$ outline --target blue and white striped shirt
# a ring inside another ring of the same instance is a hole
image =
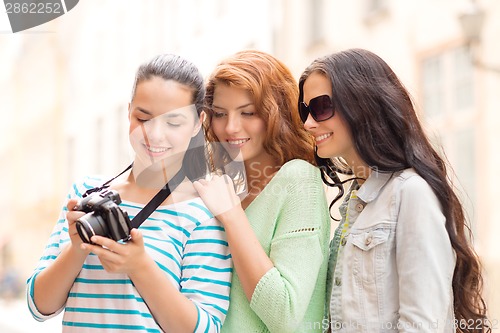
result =
[[[223,227],[208,210],[200,198],[158,207],[140,227],[144,239],[146,251],[180,291],[196,305],[198,312],[198,321],[194,332],[219,332],[228,308],[232,268],[232,262]],[[69,293],[65,306],[55,313],[47,316],[40,313],[34,303],[34,282],[37,274],[54,261],[65,245],[69,244],[68,226],[65,216],[68,209],[64,207],[36,269],[28,281],[28,306],[34,318],[43,321],[56,315],[64,309],[63,324],[63,332],[80,332],[84,331],[109,332],[123,331],[146,332],[162,332],[144,301],[126,274],[107,273],[96,255],[90,254],[87,258]],[[102,183],[102,179],[86,178],[83,182],[74,184],[68,198],[80,198],[86,190]],[[128,213],[131,219],[142,209],[144,205],[123,201],[119,207]]]

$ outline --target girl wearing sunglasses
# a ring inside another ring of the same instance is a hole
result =
[[[227,170],[227,166],[236,163],[242,163],[248,191],[241,202],[234,189],[232,181],[227,175],[214,177],[210,182],[201,180],[194,184],[206,205],[224,225],[235,268],[230,296],[230,305],[222,332],[321,332],[326,290],[326,275],[330,222],[326,200],[318,169],[308,162],[313,160],[313,150],[311,138],[303,128],[297,110],[298,87],[290,71],[279,61],[270,55],[259,51],[243,51],[221,62],[209,78],[206,95],[208,139],[212,144],[215,155],[214,163],[217,168]]]
[[[377,55],[363,49],[351,49],[317,59],[306,68],[299,81],[299,114],[307,131],[313,135],[316,142],[317,162],[327,185],[338,187],[340,191],[336,200],[343,195],[343,183],[337,174],[351,175],[352,183],[340,208],[341,220],[332,239],[328,278],[326,310],[330,331],[378,332],[397,330],[404,332],[481,332],[488,331],[485,305],[482,295],[482,280],[480,263],[470,243],[463,208],[448,179],[445,162],[433,148],[419,123],[411,98],[391,68]]]

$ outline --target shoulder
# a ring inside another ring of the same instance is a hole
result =
[[[153,214],[149,217],[156,221],[160,220],[165,221],[175,229],[180,230],[189,238],[193,237],[192,232],[199,230],[214,230],[219,231],[223,230],[220,223],[213,215],[200,198],[191,199],[179,202],[174,202],[167,205],[158,206]],[[135,208],[141,209],[143,205],[142,205]],[[129,205],[132,203],[128,202],[126,203]]]
[[[320,197],[324,195],[324,188],[319,169],[313,165],[306,161],[298,159],[290,160],[282,166],[271,182],[274,188],[272,192],[275,194],[278,193],[286,193],[286,197],[295,197],[299,198],[308,197]]]
[[[196,224],[196,226],[204,224],[205,225],[217,224],[218,222],[199,196],[179,203],[177,204],[173,204],[172,208],[176,211],[181,215],[187,218]]]
[[[421,176],[413,169],[405,169],[397,174],[393,181],[394,181],[394,191],[396,192],[395,199],[402,205],[410,205],[413,207],[429,207],[433,206],[440,207],[440,205],[436,194],[432,188],[425,179]]]
[[[290,178],[294,179],[298,179],[302,181],[309,181],[315,179],[320,179],[320,173],[318,168],[308,162],[304,160],[298,159],[294,159],[287,162],[282,166],[277,174],[277,176],[284,178],[290,179]]]
[[[86,191],[99,186],[103,184],[109,179],[102,175],[88,175],[75,180],[71,186],[70,195],[73,196],[81,197]]]
[[[398,173],[395,180],[398,184],[398,186],[401,192],[410,192],[415,194],[420,193],[425,194],[429,194],[434,193],[432,189],[425,179],[420,176],[414,169],[406,169]]]
[[[315,210],[319,204],[326,204],[326,199],[324,185],[321,178],[319,169],[305,160],[295,159],[284,164],[271,182],[273,188],[267,193],[275,196],[274,203],[277,204],[282,203],[299,207],[310,206]]]
[[[184,202],[178,207],[178,211],[181,216],[189,220],[191,225],[190,230],[191,230],[189,238],[192,239],[196,238],[211,239],[221,239],[225,240],[225,231],[220,221],[216,219],[204,203],[201,198],[195,198]]]
[[[283,165],[280,170],[287,170],[285,171],[292,170],[309,170],[313,172],[318,169],[315,166],[308,162],[304,160],[300,159],[293,159],[283,164]]]

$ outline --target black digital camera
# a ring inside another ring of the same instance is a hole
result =
[[[121,199],[117,191],[113,190],[104,190],[104,191],[92,193],[81,200],[77,206],[76,210],[88,213],[76,220],[76,226],[78,233],[83,242],[93,244],[90,239],[94,235],[107,237],[117,241],[126,241],[130,239],[130,234],[131,228],[130,219],[127,213],[121,210],[117,205],[121,203]]]

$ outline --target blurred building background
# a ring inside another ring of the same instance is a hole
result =
[[[500,0],[350,0],[265,0],[243,1],[217,0],[84,0],[64,16],[38,27],[16,34],[0,33],[0,210],[2,214],[0,233],[0,301],[23,294],[24,282],[34,268],[60,212],[67,190],[75,179],[91,173],[116,174],[133,159],[128,143],[127,108],[135,71],[139,64],[159,53],[172,52],[182,55],[195,62],[205,75],[224,57],[242,49],[255,48],[274,54],[289,66],[297,79],[304,68],[316,57],[353,47],[366,48],[378,54],[389,63],[413,95],[422,120],[434,142],[443,148],[456,174],[456,184],[461,191],[471,220],[475,246],[484,264],[486,296],[490,309],[490,317],[500,326],[500,243],[496,239],[500,233],[500,213],[496,208],[496,198],[500,197],[499,179],[496,173],[500,168],[500,156],[497,145],[500,141],[500,50]],[[479,38],[466,38],[458,19],[473,6],[484,13]],[[14,332],[25,332],[19,327]]]

